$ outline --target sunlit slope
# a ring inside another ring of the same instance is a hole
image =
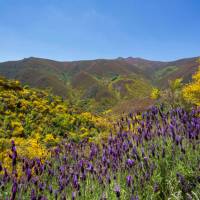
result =
[[[126,101],[130,101],[147,99],[149,97],[151,89],[154,86],[163,88],[167,86],[169,80],[171,80],[182,77],[185,83],[191,80],[191,76],[197,69],[199,63],[196,62],[197,58],[191,58],[168,62],[152,61],[139,58],[134,58],[130,57],[126,58],[108,59],[102,59],[81,61],[65,62],[61,62],[45,59],[32,57],[23,60],[0,63],[0,74],[8,78],[19,80],[25,85],[27,84],[32,87],[41,88],[50,88],[55,95],[58,95],[69,100],[78,106],[84,111],[88,110],[92,112],[103,112],[116,106]]]

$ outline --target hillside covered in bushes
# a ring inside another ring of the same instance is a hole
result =
[[[13,138],[22,151],[22,152],[30,157],[35,156],[41,156],[46,153],[46,148],[53,146],[59,143],[61,139],[78,141],[85,138],[85,137],[90,138],[98,137],[99,134],[108,130],[109,124],[103,117],[95,116],[88,112],[80,113],[79,110],[69,105],[68,101],[64,101],[61,97],[55,96],[48,91],[23,87],[19,81],[5,79],[1,76],[0,81],[0,153],[0,161],[7,159],[4,151],[10,146],[10,142]]]

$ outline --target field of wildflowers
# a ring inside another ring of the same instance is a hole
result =
[[[200,193],[200,110],[192,110],[188,112],[183,109],[179,108],[168,111],[164,111],[164,107],[154,107],[141,114],[139,119],[135,114],[131,113],[125,118],[121,118],[115,125],[115,131],[111,133],[107,141],[101,144],[97,144],[84,140],[79,143],[62,141],[57,147],[52,150],[50,158],[43,161],[39,158],[29,159],[25,157],[21,159],[21,173],[19,176],[17,165],[20,158],[14,141],[12,141],[12,146],[9,155],[11,161],[12,169],[10,173],[1,163],[0,168],[1,173],[0,178],[0,199],[29,199],[33,200],[42,199],[82,199],[86,200],[91,199],[129,199],[133,200],[140,199],[199,199]],[[124,131],[124,127],[129,127],[129,131]]]

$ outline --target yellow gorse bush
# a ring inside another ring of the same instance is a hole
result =
[[[18,156],[19,156],[18,160],[21,160],[25,157],[27,157],[31,159],[38,157],[36,158],[46,159],[48,155],[48,151],[46,150],[46,146],[42,145],[37,139],[33,138],[25,139],[26,138],[14,137],[11,139],[14,140],[17,147]],[[7,148],[6,148],[2,151],[0,151],[0,159],[2,163],[3,161],[5,167],[10,170],[12,165],[11,162],[11,160],[8,155],[11,154],[11,151]],[[0,139],[0,145],[3,141],[5,146],[6,145],[8,147],[10,144],[11,140]],[[20,172],[21,169],[19,168],[18,172]]]
[[[153,88],[151,94],[151,98],[155,100],[159,99],[160,95],[160,90],[157,88]]]
[[[92,137],[99,134],[100,132],[105,131],[109,128],[108,122],[104,118],[95,116],[90,113],[79,113],[77,109],[69,106],[68,102],[63,100],[61,97],[55,96],[48,91],[23,87],[18,81],[10,80],[0,77],[0,153],[0,161],[8,159],[5,153],[9,149],[12,138],[16,141],[16,145],[19,151],[26,152],[29,157],[40,156],[45,156],[47,152],[46,148],[56,145],[63,137],[67,139],[79,140],[88,137]]]
[[[188,102],[198,106],[200,106],[200,66],[197,72],[192,78],[192,82],[188,84],[185,87],[184,86],[182,91],[184,99]]]
[[[169,82],[169,86],[172,92],[173,92],[181,88],[182,84],[182,80],[184,79],[180,78],[177,78],[177,79],[170,81]]]

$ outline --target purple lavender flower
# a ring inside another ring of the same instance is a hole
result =
[[[12,139],[11,144],[11,148],[12,152],[16,152],[16,148],[15,143]]]
[[[38,197],[38,200],[47,200],[47,198],[45,196],[41,195]]]
[[[37,178],[36,176],[32,178],[31,181],[35,186],[38,184],[38,176]]]
[[[134,160],[128,159],[126,162],[129,167],[132,167],[134,164],[135,163]]]
[[[15,179],[12,186],[12,191],[10,200],[15,200],[16,195],[17,193],[18,185]]]
[[[51,184],[48,188],[50,194],[52,194],[53,190]]]
[[[6,168],[4,168],[3,182],[5,183],[5,182],[9,180],[10,177],[9,176]]]
[[[44,191],[44,190],[46,186],[44,183],[40,182],[38,186],[40,191]]]
[[[17,160],[17,153],[15,152],[13,152],[11,156],[12,158],[12,165],[13,167],[16,166]]]
[[[119,185],[116,185],[114,190],[116,194],[116,196],[119,200],[120,196],[120,189]]]
[[[158,183],[155,183],[154,186],[154,190],[153,188],[155,194],[156,193],[159,191],[159,187]]]
[[[175,137],[176,146],[177,145],[181,144],[182,139],[181,136],[177,135]]]
[[[133,196],[132,195],[131,200],[139,200],[138,196]]]
[[[75,192],[72,192],[72,200],[75,200],[76,194]]]
[[[128,175],[126,178],[126,182],[128,187],[131,187],[132,183],[132,176]]]
[[[29,167],[26,171],[26,174],[28,182],[29,182],[32,176],[32,173],[30,168]]]
[[[73,178],[73,185],[75,189],[79,190],[80,188],[80,186],[78,182],[78,178],[77,175],[74,175]]]
[[[34,189],[32,189],[31,192],[31,200],[37,200],[37,197]]]
[[[148,157],[144,157],[144,163],[147,169],[149,167],[148,162],[149,158],[148,160]]]
[[[92,164],[90,163],[88,163],[88,165],[87,170],[91,172],[92,173],[94,168]]]
[[[55,199],[56,200],[58,199],[58,195],[59,191],[58,190],[55,190],[53,191]]]
[[[111,183],[111,179],[109,174],[107,174],[106,179],[107,183],[110,184]]]

